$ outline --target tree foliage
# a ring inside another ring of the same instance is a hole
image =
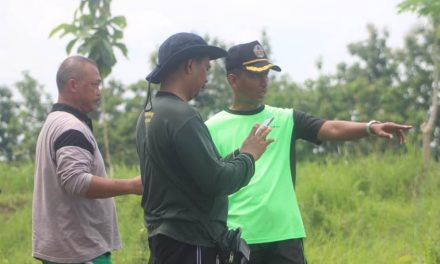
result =
[[[307,80],[303,83],[294,82],[287,72],[271,74],[266,101],[268,105],[298,109],[326,119],[365,121],[373,119],[411,124],[416,125],[410,133],[410,141],[421,142],[421,123],[425,122],[431,106],[436,62],[431,53],[437,42],[436,32],[432,26],[418,25],[408,32],[402,48],[391,48],[388,43],[389,35],[387,30],[378,30],[374,25],[367,25],[366,38],[346,45],[351,57],[350,62],[340,62],[332,73],[322,73],[316,78]],[[137,159],[134,138],[136,120],[145,102],[147,82],[141,81],[128,85],[113,80],[108,83],[104,93],[106,100],[106,118],[108,125],[109,152],[118,162],[127,165],[137,165]],[[16,159],[25,159],[27,155],[18,156],[18,145],[24,149],[31,149],[31,143],[26,143],[32,132],[25,133],[21,122],[29,123],[30,131],[38,126],[41,115],[35,114],[43,112],[45,100],[34,102],[30,99],[38,98],[42,88],[26,74],[24,80],[17,83],[17,87],[34,87],[31,89],[19,88],[23,101],[17,101],[7,87],[0,87],[0,106],[2,110],[2,117],[0,121],[0,158],[9,160]],[[215,113],[228,107],[232,101],[232,92],[226,79],[223,60],[211,61],[212,69],[208,77],[209,81],[198,97],[191,102],[201,113],[204,119]],[[311,144],[298,143],[298,159],[312,159],[326,155],[340,155],[365,154],[373,150],[382,151],[388,149],[405,150],[382,140],[374,140],[373,138],[354,143],[348,142],[326,142],[318,147]],[[440,141],[440,123],[436,119],[431,147],[436,150]],[[210,36],[205,36],[209,44],[226,48],[232,45]],[[260,40],[268,51],[272,50],[268,36],[264,31]],[[103,131],[105,123],[100,122],[96,124],[96,131]],[[96,137],[100,144],[104,144],[104,137],[100,132]],[[21,131],[18,137],[13,137],[11,131]],[[153,53],[151,57],[152,62],[156,60],[157,54]],[[26,110],[21,102],[26,100]],[[97,117],[103,113],[98,111]]]
[[[6,160],[10,161],[15,159],[14,151],[14,147],[18,145],[18,139],[16,135],[19,134],[20,130],[17,114],[18,103],[13,100],[13,95],[11,91],[8,87],[4,86],[0,86],[0,108],[1,112],[0,121],[0,160]]]
[[[433,19],[437,20],[439,19],[440,9],[440,2],[435,0],[406,0],[402,2],[398,5],[398,7],[400,12],[405,12],[407,11],[417,13],[421,16],[425,16],[430,17]]]
[[[440,2],[431,0],[404,0],[399,6],[399,12],[416,12],[420,16],[426,17],[429,22],[427,29],[432,32],[431,34],[432,41],[429,41],[430,45],[428,46],[429,54],[432,59],[433,72],[431,77],[432,81],[431,103],[430,107],[428,108],[426,121],[421,124],[421,128],[423,139],[423,153],[425,168],[429,169],[431,157],[431,148],[433,143],[438,145],[438,140],[431,141],[433,132],[438,134],[438,129],[436,132],[436,126],[438,122],[437,118],[438,114],[438,109],[440,77]]]
[[[104,79],[111,73],[113,67],[117,62],[116,57],[114,52],[114,48],[119,49],[126,58],[128,51],[126,45],[122,43],[123,35],[123,29],[127,26],[127,22],[125,16],[118,16],[112,17],[110,8],[111,0],[81,0],[79,8],[74,13],[74,19],[70,24],[63,23],[54,28],[49,34],[50,38],[58,33],[61,38],[71,34],[73,37],[66,46],[66,51],[69,55],[76,44],[78,54],[84,54],[95,61],[98,65],[99,71]]]
[[[19,95],[17,100],[9,87],[4,86],[0,87],[0,108],[1,112],[0,125],[0,160],[14,161],[17,160],[29,160],[34,158],[36,141],[42,124],[49,110],[52,101],[50,95],[44,91],[43,87],[27,72],[23,72],[23,79],[15,83],[15,89],[19,91]]]

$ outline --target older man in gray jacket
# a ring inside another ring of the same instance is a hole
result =
[[[86,115],[96,108],[100,98],[101,77],[94,61],[80,56],[73,56],[66,59],[59,68],[57,74],[57,84],[59,93],[58,102],[54,104],[43,126],[38,138],[36,150],[36,164],[33,203],[33,216],[32,255],[44,263],[99,263],[111,263],[110,252],[121,247],[117,223],[115,205],[112,196],[128,194],[142,194],[143,190],[140,177],[136,177],[132,179],[107,179],[103,160],[93,133],[92,121]]]

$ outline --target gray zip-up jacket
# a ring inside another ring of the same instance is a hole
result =
[[[36,150],[36,163],[34,183],[32,227],[32,255],[37,258],[58,263],[83,263],[112,250],[120,248],[121,244],[119,236],[114,202],[113,198],[101,199],[89,199],[85,197],[92,175],[106,177],[106,173],[103,160],[92,131],[92,127],[90,119],[78,110],[63,104],[55,104],[44,124],[38,138]]]

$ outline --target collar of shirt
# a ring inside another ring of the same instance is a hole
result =
[[[93,131],[93,129],[92,120],[85,114],[79,110],[69,105],[61,103],[55,103],[52,107],[51,112],[58,111],[62,111],[67,112],[73,115],[83,122]]]
[[[252,115],[257,114],[261,112],[265,109],[265,105],[263,103],[262,105],[255,109],[251,110],[237,110],[225,109],[225,111],[232,114],[241,115]]]

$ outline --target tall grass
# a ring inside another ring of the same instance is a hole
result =
[[[11,263],[33,263],[30,256],[31,252],[31,216],[32,200],[33,178],[33,165],[29,163],[20,165],[0,163],[0,254],[0,264]]]
[[[321,167],[311,163],[299,164],[297,190],[304,221],[309,237],[306,241],[306,253],[311,263],[422,263],[431,264],[440,263],[440,203],[438,203],[440,183],[440,166],[436,163],[429,172],[423,172],[420,155],[416,150],[404,155],[383,155],[377,154],[362,158],[327,159]]]
[[[341,263],[368,264],[374,263],[411,264],[440,264],[440,164],[434,162],[430,171],[422,171],[420,152],[412,150],[406,154],[375,154],[365,157],[328,158],[318,163],[307,162],[298,164],[297,193],[308,236],[305,242],[305,251],[310,264],[337,264]],[[33,179],[33,164],[19,165],[0,163],[0,264],[9,263],[37,263],[31,256],[31,206]],[[148,257],[147,234],[143,224],[143,215],[139,196],[124,196],[116,198],[120,231],[124,245],[123,249],[113,253],[113,263],[146,263]],[[129,168],[122,166],[115,168],[115,177],[127,178],[138,174],[137,168]]]

